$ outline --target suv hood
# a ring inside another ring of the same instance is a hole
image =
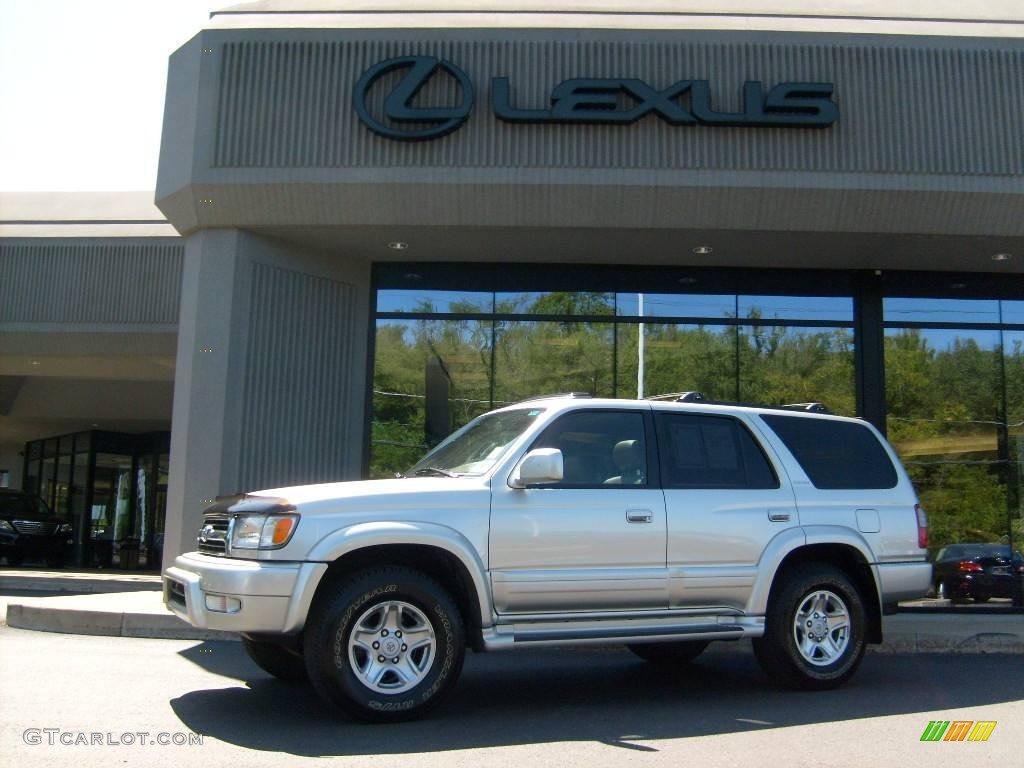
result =
[[[480,476],[470,476],[449,478],[432,476],[375,480],[351,481],[270,489],[247,493],[246,497],[270,497],[286,500],[297,507],[326,501],[360,499],[371,503],[377,499],[399,495],[408,499],[410,494],[430,494],[483,489],[489,486],[488,478]]]

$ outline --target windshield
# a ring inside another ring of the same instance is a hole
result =
[[[407,475],[461,475],[465,474],[476,475],[486,473],[500,460],[510,445],[531,426],[544,409],[538,408],[493,413],[479,417],[451,435],[409,470]]]

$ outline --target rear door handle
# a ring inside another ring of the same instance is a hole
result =
[[[651,523],[653,515],[651,510],[645,509],[631,509],[626,511],[626,518],[629,523]]]
[[[773,522],[789,522],[791,519],[791,513],[789,510],[781,509],[768,509],[768,519]]]

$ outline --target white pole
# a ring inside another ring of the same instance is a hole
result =
[[[640,321],[638,329],[638,363],[637,386],[637,399],[644,399],[644,383],[645,373],[644,369],[645,347],[645,336],[644,323]],[[644,316],[644,298],[642,293],[638,293],[638,313],[641,318]]]

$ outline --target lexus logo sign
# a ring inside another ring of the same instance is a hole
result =
[[[450,62],[427,56],[407,56],[387,60],[374,65],[362,75],[356,85],[354,107],[361,121],[377,134],[388,138],[400,140],[421,140],[439,138],[457,129],[468,117],[473,107],[474,93],[472,82],[464,72]],[[461,92],[461,103],[454,107],[413,107],[412,101],[427,82],[441,71],[458,82]],[[370,91],[376,82],[386,75],[397,70],[406,70],[401,79],[384,99],[382,119],[372,114],[367,102]]]
[[[818,82],[782,82],[766,91],[761,81],[744,81],[741,90],[742,103],[740,111],[722,113],[712,106],[710,81],[683,79],[661,89],[637,78],[572,78],[553,86],[548,105],[538,108],[514,104],[512,87],[508,77],[493,77],[490,86],[490,106],[496,118],[509,123],[604,124],[628,125],[652,114],[671,125],[695,125],[757,127],[829,127],[839,119],[838,105],[832,100],[833,84]],[[404,56],[377,63],[361,75],[354,90],[354,108],[360,120],[377,135],[396,140],[423,140],[439,138],[457,130],[469,117],[474,105],[474,85],[466,73],[451,62],[428,56]],[[447,77],[458,85],[459,100],[456,106],[414,106],[413,102],[426,84],[436,77]],[[401,70],[401,77],[384,97],[377,115],[370,104],[370,93],[384,76]]]

